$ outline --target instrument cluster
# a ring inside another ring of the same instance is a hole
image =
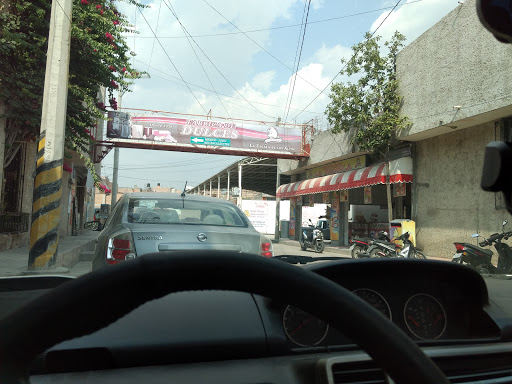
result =
[[[419,340],[436,340],[446,336],[448,321],[447,312],[441,300],[430,293],[416,292],[401,296],[400,298],[386,299],[386,294],[375,289],[362,287],[353,289],[352,292],[371,305],[385,317],[392,321],[407,332],[413,338]],[[284,308],[282,317],[283,327],[287,338],[295,345],[301,347],[311,347],[321,345],[329,345],[330,333],[337,333],[337,330],[329,330],[329,324],[296,307],[289,305]]]

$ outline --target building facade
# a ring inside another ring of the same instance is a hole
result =
[[[399,134],[400,143],[393,152],[391,160],[407,159],[410,169],[389,170],[382,179],[390,182],[363,186],[362,193],[359,184],[339,182],[334,176],[336,171],[341,178],[350,177],[351,169],[340,173],[335,166],[365,155],[366,161],[360,173],[380,162],[370,154],[359,153],[350,143],[350,133],[338,134],[324,131],[314,138],[309,159],[303,161],[279,160],[280,172],[291,175],[299,191],[291,204],[296,228],[300,225],[301,211],[304,205],[322,201],[321,192],[329,189],[317,187],[323,178],[313,182],[311,170],[331,166],[330,179],[322,181],[335,184],[328,198],[337,208],[338,227],[340,231],[339,244],[345,244],[351,227],[358,228],[357,213],[349,218],[348,211],[355,205],[372,207],[364,210],[366,217],[361,222],[371,220],[367,214],[373,210],[388,208],[392,219],[412,219],[415,224],[415,242],[427,255],[450,258],[454,251],[453,241],[471,241],[470,235],[478,232],[485,236],[501,230],[501,223],[508,215],[500,194],[481,191],[480,184],[484,151],[487,143],[494,140],[511,140],[512,92],[512,46],[500,43],[480,24],[476,13],[475,0],[467,0],[401,51],[397,58],[397,73],[400,84],[400,92],[404,99],[401,113],[411,119],[410,127]],[[395,175],[410,175],[401,180]],[[365,193],[370,193],[370,199],[366,198]]]

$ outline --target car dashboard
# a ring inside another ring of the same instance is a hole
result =
[[[145,304],[103,329],[88,335],[58,344],[39,356],[32,366],[31,383],[78,382],[163,382],[176,381],[181,383],[206,382],[239,383],[243,382],[294,383],[308,382],[331,383],[387,382],[386,376],[360,348],[352,342],[347,334],[295,307],[269,298],[243,292],[223,291],[196,291],[171,294]],[[468,383],[491,379],[495,382],[512,382],[512,302],[505,293],[512,282],[501,279],[484,279],[470,269],[449,263],[414,260],[346,260],[332,262],[312,263],[302,267],[329,279],[358,295],[377,309],[376,315],[384,322],[391,320],[415,341],[441,368],[452,382]],[[0,278],[0,308],[5,308],[0,316],[68,279],[60,277]],[[342,307],[332,311],[343,311]]]

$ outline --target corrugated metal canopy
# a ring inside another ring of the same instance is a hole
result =
[[[206,192],[209,192],[210,184],[211,180],[212,190],[216,191],[218,187],[218,178],[220,175],[220,189],[226,189],[228,181],[228,172],[230,173],[229,178],[229,188],[238,187],[238,164],[242,161],[242,190],[249,190],[275,196],[276,192],[277,159],[273,158],[257,158],[249,157],[236,162],[218,173],[200,183],[193,190],[202,192],[206,186]],[[284,184],[289,183],[291,179],[289,175],[285,175],[281,174],[280,179],[280,184]]]

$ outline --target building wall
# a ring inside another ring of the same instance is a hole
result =
[[[413,218],[416,222],[418,247],[423,249],[427,255],[438,257],[451,257],[455,252],[454,241],[472,242],[470,235],[477,232],[485,236],[501,231],[501,222],[511,216],[500,205],[501,195],[481,190],[480,185],[483,163],[485,144],[494,140],[498,133],[493,122],[470,128],[464,131],[454,132],[418,142],[416,146],[416,172],[414,176],[414,194],[417,211]]]
[[[315,135],[312,142],[310,157],[307,159],[299,161],[295,160],[281,159],[278,160],[278,166],[281,173],[287,174],[302,173],[309,168],[313,168],[318,166],[353,157],[363,154],[363,152],[358,152],[356,147],[350,141],[351,133],[333,133],[329,131],[322,131]]]
[[[397,74],[400,84],[400,92],[404,99],[401,113],[409,117],[412,123],[411,129],[402,132],[401,138],[415,141],[441,134],[451,132],[453,127],[461,129],[497,119],[512,114],[511,98],[512,94],[512,45],[500,43],[481,25],[476,13],[475,0],[466,0],[436,24],[400,52],[397,59]],[[461,109],[453,108],[460,105]]]

